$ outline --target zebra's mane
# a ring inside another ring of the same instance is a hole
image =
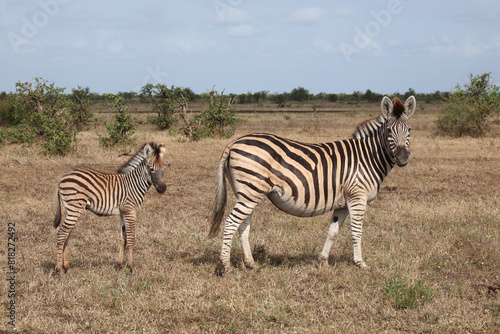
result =
[[[122,165],[118,171],[119,174],[126,174],[134,170],[145,161],[148,157],[144,152],[144,147],[145,149],[146,145],[150,145],[153,150],[152,156],[157,156],[158,154],[159,149],[157,144],[155,143],[150,143],[142,146],[124,165]]]
[[[385,117],[381,114],[375,118],[369,119],[358,124],[352,136],[352,138],[356,139],[360,139],[366,137],[367,137],[374,133],[383,125],[385,121]]]

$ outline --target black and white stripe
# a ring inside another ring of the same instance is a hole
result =
[[[124,251],[128,249],[128,265],[131,271],[133,270],[132,254],[135,243],[135,230],[136,212],[141,207],[146,193],[152,184],[160,194],[167,190],[163,177],[163,158],[165,151],[165,146],[161,144],[150,143],[145,145],[121,167],[117,174],[104,173],[87,167],[78,167],[71,169],[63,174],[58,183],[57,191],[56,212],[54,223],[55,228],[59,227],[57,235],[57,254],[56,271],[69,270],[67,244],[71,232],[84,210],[88,210],[100,216],[121,215],[121,233],[122,239],[119,256],[119,264],[123,267]],[[61,203],[66,210],[66,218],[61,225]]]
[[[214,209],[209,236],[213,237],[217,235],[223,218],[227,195],[225,181],[226,176],[236,197],[237,203],[225,222],[220,261],[218,272],[222,274],[229,269],[231,244],[234,233],[238,229],[244,254],[245,266],[252,268],[254,264],[248,239],[252,212],[256,205],[266,196],[279,208],[285,212],[296,216],[305,217],[320,215],[330,211],[334,211],[325,244],[320,256],[321,264],[327,263],[330,249],[334,238],[347,215],[350,215],[351,230],[354,252],[354,262],[358,267],[368,268],[362,258],[361,245],[362,223],[367,204],[374,200],[382,182],[394,165],[404,166],[408,162],[410,141],[408,118],[415,110],[416,101],[412,95],[404,104],[397,98],[392,101],[385,96],[381,103],[382,115],[359,124],[352,138],[323,144],[307,144],[264,133],[251,134],[238,138],[228,145],[222,155],[218,169]]]

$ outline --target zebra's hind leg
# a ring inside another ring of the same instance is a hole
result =
[[[121,234],[120,232],[121,238],[119,252],[118,260],[118,264],[120,269],[123,269],[124,261],[124,254],[126,246],[126,240],[125,223],[122,217],[120,217],[121,224],[120,227]]]
[[[225,221],[221,252],[220,257],[220,262],[216,270],[216,275],[221,276],[230,271],[230,257],[232,242],[234,234],[245,221],[245,225],[239,230],[242,235],[242,246],[245,253],[245,260],[248,260],[249,265],[253,263],[253,259],[251,256],[250,248],[248,240],[250,219],[247,223],[247,218],[250,218],[254,208],[258,203],[260,201],[248,201],[244,203],[240,201],[238,201],[231,213]]]
[[[348,214],[348,209],[336,209],[333,213],[328,231],[326,240],[323,248],[319,256],[319,265],[320,267],[324,266],[328,264],[328,260],[331,247],[338,232]]]
[[[250,224],[252,215],[251,213],[244,222],[239,226],[238,230],[243,251],[244,255],[244,263],[247,268],[254,269],[255,267],[255,263],[251,252],[251,248],[249,242]]]
[[[66,207],[67,211],[66,217],[63,223],[59,228],[57,235],[56,267],[55,270],[57,272],[61,272],[64,267],[65,272],[69,270],[69,262],[68,249],[67,247],[71,231],[72,231],[81,215],[85,207],[86,202],[84,201],[71,202],[72,203]]]

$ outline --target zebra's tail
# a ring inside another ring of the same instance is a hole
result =
[[[55,202],[56,206],[56,211],[54,221],[54,228],[55,228],[59,227],[61,220],[61,202],[59,190],[57,190],[56,198]]]
[[[213,207],[213,212],[211,217],[211,221],[209,233],[208,237],[213,238],[217,236],[219,232],[221,223],[223,218],[227,199],[226,182],[224,173],[225,169],[232,145],[228,145],[223,153],[218,166],[217,173],[216,185],[215,190],[215,195]]]

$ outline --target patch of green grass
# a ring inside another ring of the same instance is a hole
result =
[[[383,289],[387,296],[391,299],[393,307],[397,309],[413,309],[427,302],[432,300],[433,296],[432,290],[424,285],[422,281],[418,280],[413,284],[409,284],[402,278],[400,274],[396,274],[396,275],[386,280],[383,284]]]

